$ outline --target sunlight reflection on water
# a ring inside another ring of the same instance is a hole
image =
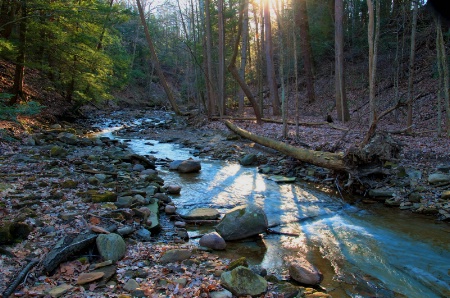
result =
[[[173,198],[180,211],[201,207],[215,207],[223,214],[234,207],[250,203],[257,204],[265,210],[270,225],[277,225],[277,231],[287,233],[299,233],[298,237],[269,234],[264,237],[263,244],[253,243],[230,243],[229,248],[221,254],[231,257],[244,254],[254,263],[281,277],[286,275],[285,258],[289,256],[305,256],[321,269],[325,276],[322,286],[331,289],[330,293],[336,297],[366,297],[370,296],[391,297],[397,295],[383,288],[411,297],[450,297],[450,241],[447,232],[440,230],[431,222],[418,219],[418,225],[411,224],[413,219],[409,218],[407,223],[401,216],[386,209],[375,214],[371,210],[366,211],[357,206],[348,205],[339,198],[324,194],[300,184],[278,184],[265,178],[252,167],[243,167],[238,164],[203,159],[200,174],[179,174],[160,167],[159,171],[166,184],[178,184],[182,186],[181,195]],[[141,139],[131,139],[130,146],[137,153],[142,155],[151,154],[158,158],[185,159],[192,157],[188,150],[174,144]],[[115,128],[110,128],[106,136],[114,136]]]

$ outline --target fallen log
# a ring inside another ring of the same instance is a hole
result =
[[[302,161],[318,166],[338,171],[349,171],[344,161],[344,153],[334,153],[310,150],[296,147],[265,137],[257,135],[240,128],[229,121],[225,121],[226,126],[231,130],[241,136],[264,146],[271,148]]]

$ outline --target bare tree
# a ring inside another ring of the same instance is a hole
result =
[[[343,25],[343,15],[344,11],[343,0],[336,0],[335,3],[335,92],[336,102],[337,116],[338,120],[343,121],[348,121],[350,118],[347,101],[346,94],[345,86],[344,65],[344,49],[343,42],[344,44]]]
[[[265,36],[265,47],[267,70],[267,75],[273,111],[273,115],[281,115],[280,106],[280,102],[278,93],[278,89],[275,74],[275,69],[273,59],[273,51],[272,34],[270,13],[270,9],[269,0],[264,0],[264,14]]]
[[[162,71],[151,37],[148,28],[145,18],[145,16],[140,0],[136,0],[140,16],[141,21],[143,26],[149,48],[156,71],[170,103],[174,112],[178,115],[182,114],[178,107],[174,97]]]
[[[300,29],[300,46],[303,62],[306,83],[307,93],[307,97],[309,102],[313,102],[315,99],[314,81],[312,52],[310,39],[309,32],[309,25],[306,0],[297,0],[297,8],[296,21],[297,25]]]
[[[223,10],[224,6],[224,0],[218,0],[218,57],[219,61],[218,64],[218,85],[219,113],[222,117],[225,113],[225,41],[224,18]]]
[[[243,16],[242,31],[241,54],[241,62],[239,71],[239,75],[245,82],[245,71],[247,59],[248,38],[249,32],[249,23],[248,10],[249,0],[241,0],[243,5],[242,6]],[[244,91],[239,92],[239,113],[243,114],[244,106]]]
[[[364,140],[362,144],[366,144],[372,137],[375,133],[378,121],[377,108],[376,94],[375,89],[376,85],[377,57],[377,52],[379,36],[380,18],[380,0],[367,0],[368,11],[369,13],[368,33],[369,55],[369,97],[370,119],[370,124],[369,129]],[[374,9],[373,1],[375,1],[376,8]]]
[[[411,33],[411,41],[410,52],[409,67],[408,90],[407,118],[407,132],[412,133],[413,115],[413,81],[414,75],[415,53],[415,49],[416,29],[417,25],[418,5],[417,1],[413,1],[414,3],[413,15]]]

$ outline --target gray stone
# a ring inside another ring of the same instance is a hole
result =
[[[239,160],[239,163],[244,166],[249,166],[258,164],[257,163],[257,156],[254,154],[247,154]]]
[[[267,281],[262,277],[256,274],[249,269],[241,266],[236,268],[231,271],[225,272],[222,274],[220,279],[221,285],[232,293],[237,296],[244,296],[248,295],[255,296],[260,295],[266,292],[268,287]]]
[[[390,189],[373,189],[369,190],[369,196],[372,197],[392,197],[394,194],[394,190]]]
[[[97,237],[96,242],[97,248],[100,254],[104,260],[111,260],[115,262],[119,260],[125,256],[126,252],[126,246],[125,242],[121,236],[112,232],[111,234],[102,234]]]
[[[140,239],[141,240],[146,241],[150,241],[151,239],[151,232],[148,230],[144,228],[142,228],[136,231],[136,237]]]
[[[438,173],[432,173],[434,174],[430,174],[428,178],[428,182],[431,184],[437,184],[450,182],[450,175],[446,174]]]
[[[166,214],[171,215],[175,214],[176,212],[176,207],[171,205],[166,205],[164,210]]]
[[[216,250],[224,250],[226,247],[226,243],[224,239],[216,232],[212,232],[204,235],[200,238],[199,243],[202,246]]]
[[[132,170],[137,172],[141,172],[146,169],[145,168],[143,165],[139,164],[135,164],[132,169]]]
[[[100,174],[96,174],[93,176],[99,180],[99,182],[103,182],[107,179],[107,175],[99,173]]]
[[[174,170],[172,171],[178,170],[179,165],[184,161],[181,160],[174,160],[176,161],[172,161],[169,165],[169,170]]]
[[[114,204],[119,208],[127,208],[131,206],[135,201],[136,200],[132,197],[130,196],[125,196],[123,197],[119,197],[115,203]]]
[[[182,162],[181,162],[178,167],[177,170],[182,173],[190,173],[199,172],[201,169],[201,165],[200,161],[192,160],[186,160]]]
[[[220,216],[219,212],[215,209],[211,208],[198,208],[191,210],[186,213],[180,215],[183,219],[190,220],[214,220],[219,218]]]
[[[302,284],[307,285],[318,285],[323,280],[323,276],[321,272],[313,265],[305,259],[296,259],[289,264],[289,273],[292,279]]]
[[[232,293],[227,290],[220,290],[222,291],[218,291],[210,292],[210,297],[213,298],[232,298]]]
[[[267,217],[262,208],[255,205],[244,205],[246,206],[237,207],[228,212],[216,227],[216,231],[222,236],[224,240],[238,240],[257,235],[266,231],[268,227]]]
[[[165,204],[172,202],[172,199],[167,195],[163,193],[155,193],[154,196],[156,198],[162,202],[167,203]]]
[[[190,258],[192,254],[193,253],[189,250],[185,249],[173,249],[165,252],[163,256],[158,260],[162,263],[172,263],[182,261]]]
[[[62,142],[68,144],[72,145],[76,145],[78,141],[78,137],[75,135],[71,133],[65,132],[60,132],[62,133],[58,134],[57,139]]]
[[[141,286],[136,282],[137,281],[133,279],[129,279],[125,284],[123,288],[125,288],[123,289],[129,292],[132,292]]]
[[[168,194],[172,194],[176,195],[180,194],[181,188],[181,186],[177,185],[171,185],[167,186],[166,190]]]
[[[47,292],[51,297],[55,298],[60,297],[65,294],[73,288],[73,286],[64,283],[64,284],[59,285],[51,289]]]

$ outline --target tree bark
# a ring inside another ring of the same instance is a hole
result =
[[[14,78],[13,91],[14,97],[11,97],[10,104],[17,104],[23,96],[24,75],[25,65],[25,56],[26,42],[27,20],[27,0],[21,0],[21,19],[19,23],[19,43],[17,60],[15,63],[15,71]]]
[[[225,113],[226,108],[225,97],[225,39],[224,20],[224,16],[223,12],[224,6],[224,0],[218,0],[218,60],[219,58],[218,67],[218,82],[219,104],[219,112],[222,117]]]
[[[256,135],[250,132],[240,128],[229,121],[225,121],[226,126],[235,133],[241,136],[264,146],[274,149],[299,160],[305,162],[318,166],[339,171],[346,171],[348,170],[344,162],[344,155],[341,153],[333,153],[310,150],[299,148],[265,137]]]
[[[227,68],[238,83],[245,94],[251,103],[256,117],[257,119],[257,123],[260,124],[262,123],[260,110],[257,102],[250,89],[246,83],[243,77],[241,77],[235,65],[237,57],[240,40],[241,35],[243,27],[243,12],[240,12],[238,24],[238,29],[236,38],[234,46],[233,55]],[[246,1],[248,0],[243,0]]]
[[[273,115],[279,116],[281,114],[280,107],[280,102],[278,92],[278,90],[275,73],[275,69],[273,59],[273,50],[272,35],[271,26],[270,9],[269,0],[264,0],[264,14],[265,36],[265,47],[267,70],[267,75],[270,92],[271,102],[272,100]]]
[[[344,65],[344,49],[343,42],[344,44],[343,27],[343,15],[344,11],[343,0],[336,0],[335,3],[335,90],[336,102],[337,116],[338,120],[347,122],[350,118],[347,102],[345,86]]]
[[[297,26],[300,28],[300,47],[303,60],[304,70],[306,83],[307,93],[307,97],[309,102],[313,102],[315,99],[314,81],[312,51],[309,33],[309,25],[306,0],[298,0],[296,19]]]
[[[216,113],[217,103],[217,95],[213,83],[213,73],[212,50],[212,36],[211,29],[210,6],[210,0],[205,0],[205,9],[206,43],[206,63],[207,75],[206,80],[208,92],[208,112],[209,118]]]
[[[162,70],[153,44],[145,18],[145,14],[141,5],[140,0],[136,0],[140,16],[141,21],[143,26],[147,41],[150,51],[152,57],[153,63],[155,67],[159,78],[174,112],[178,115],[182,114],[178,107],[169,85],[168,85]]]
[[[412,22],[411,37],[410,56],[409,67],[408,90],[408,98],[407,121],[407,125],[408,129],[407,132],[410,133],[412,132],[413,116],[413,81],[414,75],[415,53],[415,49],[416,29],[417,25],[418,5],[417,1],[414,1],[413,17]]]
[[[378,121],[377,111],[376,90],[376,81],[377,51],[379,35],[380,19],[380,0],[374,0],[376,4],[376,12],[373,5],[372,0],[367,0],[368,9],[369,15],[368,34],[369,54],[369,96],[370,118],[370,124],[369,129],[361,145],[364,145],[368,143],[370,139],[374,136],[376,129]],[[376,18],[376,24],[374,23]]]
[[[241,51],[241,61],[239,71],[239,75],[245,82],[245,70],[247,62],[247,54],[248,42],[249,28],[248,5],[249,0],[243,0],[243,8],[242,6],[243,14],[242,34]],[[239,113],[243,115],[244,107],[244,91],[240,91],[238,97]]]

